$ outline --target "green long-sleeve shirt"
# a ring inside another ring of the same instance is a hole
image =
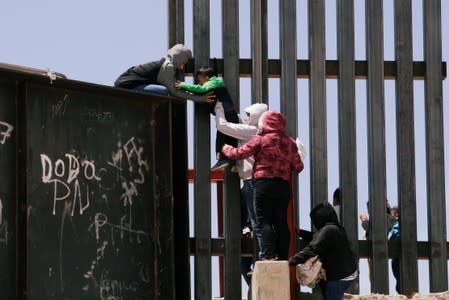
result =
[[[198,84],[191,84],[184,82],[181,83],[180,88],[196,94],[204,94],[216,88],[220,87],[224,87],[224,82],[216,76],[212,76],[207,82],[202,85]]]

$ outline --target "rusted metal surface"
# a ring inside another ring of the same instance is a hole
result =
[[[47,77],[51,80],[62,79],[67,79],[67,77],[63,74],[49,69],[45,69],[33,68],[25,66],[18,65],[5,63],[0,62],[0,70],[10,71],[16,73],[21,73],[34,75]]]
[[[8,259],[8,266],[2,265],[12,279],[7,289],[0,289],[0,297],[7,299],[100,299],[104,297],[116,297],[126,299],[136,299],[137,295],[153,298],[174,299],[174,248],[172,227],[171,136],[171,106],[174,99],[127,91],[63,79],[51,80],[39,74],[25,73],[21,70],[0,70],[0,145],[1,185],[0,189],[1,209],[1,224],[10,224],[5,231],[7,245],[0,242],[0,263]],[[7,281],[0,279],[1,287]]]
[[[0,269],[4,270],[4,274],[0,275],[0,298],[5,299],[16,299],[17,291],[18,288],[16,278],[17,271],[16,269],[17,249],[16,245],[17,241],[17,233],[16,228],[18,209],[16,200],[17,182],[16,164],[17,160],[17,134],[16,95],[17,91],[15,82],[0,76],[0,182],[1,180],[0,189]]]

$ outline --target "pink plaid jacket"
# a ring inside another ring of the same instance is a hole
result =
[[[248,141],[246,144],[238,148],[227,146],[223,147],[223,153],[230,158],[234,160],[240,160],[254,155],[253,175],[253,179],[268,178],[281,178],[288,181],[293,171],[300,173],[304,167],[302,161],[298,153],[297,145],[293,139],[285,135],[285,129],[286,121],[282,114],[277,112],[269,111],[263,114],[259,121],[259,133]]]

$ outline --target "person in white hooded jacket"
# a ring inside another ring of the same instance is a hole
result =
[[[250,106],[245,109],[247,115],[243,122],[244,123],[231,123],[226,120],[223,107],[220,101],[216,103],[215,110],[215,117],[217,130],[226,135],[236,138],[238,141],[239,146],[243,145],[255,135],[257,135],[258,129],[258,122],[262,114],[268,110],[267,104],[257,103]],[[238,173],[242,181],[241,194],[242,220],[242,228],[245,228],[247,224],[246,220],[249,219],[251,229],[256,230],[256,219],[253,201],[253,191],[252,172],[254,159],[252,156],[237,162]],[[241,274],[249,286],[250,280],[247,273],[251,271],[252,258],[248,257],[242,257],[241,264]]]
[[[245,109],[247,116],[244,118],[243,123],[230,123],[225,119],[223,105],[218,101],[215,107],[215,117],[217,130],[226,135],[236,138],[241,146],[248,141],[255,135],[257,135],[258,129],[258,122],[262,114],[268,110],[267,104],[257,103],[250,106]],[[253,157],[251,157],[238,162],[237,167],[238,167],[239,175],[242,180],[252,179],[252,168],[254,161]]]
[[[259,120],[263,113],[267,111],[268,109],[267,105],[262,103],[257,103],[250,106],[245,109],[247,115],[243,122],[238,124],[229,122],[225,119],[224,110],[221,103],[217,102],[215,109],[215,117],[217,130],[226,135],[236,138],[240,147],[251,139],[255,135],[257,135],[259,128],[258,126]],[[252,193],[252,175],[254,160],[253,156],[237,162],[238,171],[240,178],[243,182],[243,191],[251,185],[251,197],[243,196],[246,204],[248,214],[253,228],[254,228],[256,222],[253,204]],[[305,158],[305,149],[303,144],[297,138],[296,142],[298,147],[298,151],[303,161]]]

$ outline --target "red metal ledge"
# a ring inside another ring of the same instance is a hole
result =
[[[219,170],[211,171],[210,177],[210,181],[214,183],[221,182],[224,180],[224,170],[222,169]],[[194,182],[194,178],[195,172],[194,174],[194,169],[188,169],[188,175],[189,183],[193,183]]]

